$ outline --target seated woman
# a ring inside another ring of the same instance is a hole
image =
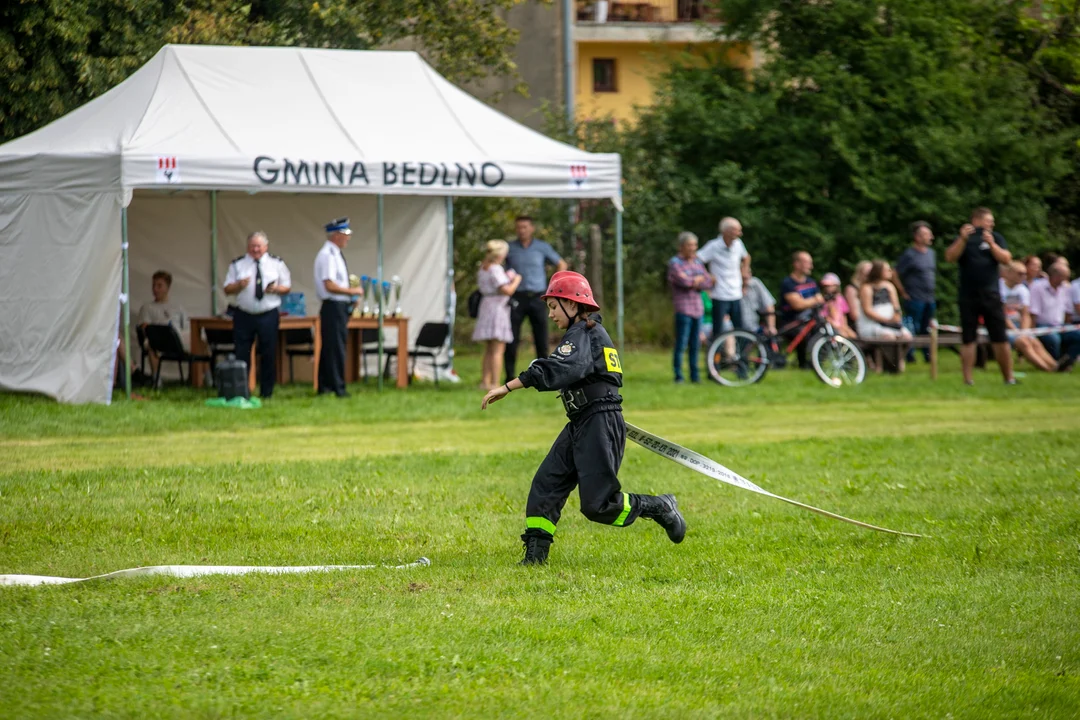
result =
[[[850,283],[844,290],[844,297],[849,309],[849,326],[856,329],[861,315],[861,302],[859,294],[861,288],[866,282],[873,263],[864,260],[856,264]]]
[[[1014,331],[1034,327],[1030,312],[1030,290],[1023,282],[1027,276],[1027,269],[1022,261],[1016,261],[1002,267],[1002,276],[999,287],[1004,307],[1009,341],[1021,355],[1039,369],[1048,372],[1053,372],[1062,368],[1037,338],[1029,335],[1019,335]]]
[[[893,271],[887,262],[881,259],[873,261],[867,280],[859,290],[861,314],[856,329],[860,338],[867,339],[911,339],[912,335],[900,322],[901,315],[897,291],[891,280]]]

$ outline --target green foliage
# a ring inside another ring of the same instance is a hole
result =
[[[1032,0],[1021,4],[1026,12],[1000,12],[995,18],[996,34],[1006,39],[1003,49],[1009,59],[1025,68],[1037,87],[1041,104],[1050,111],[1058,126],[1063,129],[1075,128],[1080,125],[1080,0]],[[1073,145],[1067,156],[1069,174],[1059,181],[1049,202],[1049,226],[1055,245],[1076,263],[1080,263],[1080,146]]]
[[[518,36],[498,14],[521,0],[327,0],[311,2],[304,0],[165,0],[16,0],[0,4],[0,143],[28,133],[111,88],[137,69],[166,43],[299,46],[369,49],[407,40],[414,41],[432,64],[452,80],[462,82],[492,74],[516,75],[512,52]]]
[[[729,34],[768,50],[765,64],[748,75],[719,61],[703,67],[678,67],[671,71],[654,107],[644,110],[631,142],[649,148],[655,161],[647,166],[646,222],[632,217],[634,252],[659,264],[670,251],[670,238],[680,224],[709,239],[723,214],[742,218],[758,275],[774,286],[788,270],[790,252],[803,248],[813,252],[818,270],[849,271],[858,260],[876,257],[895,258],[909,242],[908,224],[917,219],[930,220],[939,235],[949,239],[975,205],[992,206],[1014,252],[1040,248],[1048,242],[1047,200],[1068,170],[1066,155],[1075,134],[1062,128],[1040,104],[1036,88],[1025,69],[1004,57],[978,4],[963,1],[897,0],[882,5],[846,0],[821,3],[733,0],[724,4]]]

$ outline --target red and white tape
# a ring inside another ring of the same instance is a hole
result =
[[[276,566],[223,566],[177,565],[150,566],[122,570],[86,578],[70,578],[34,575],[10,574],[0,575],[0,586],[31,586],[65,584],[146,576],[165,576],[179,578],[188,578],[212,575],[278,574],[294,574],[318,572],[373,569],[379,567],[394,569],[428,566],[432,563],[426,557],[421,557],[416,562],[395,566],[359,565]]]
[[[1080,330],[1080,324],[1070,324],[1061,326],[1034,328],[1019,330],[1007,330],[1008,334],[1012,336],[1028,336],[1037,337],[1057,333]],[[932,321],[932,326],[935,326],[940,332],[955,333],[959,334],[963,330],[958,326],[937,324],[936,321]],[[977,331],[981,335],[988,335],[987,330],[983,327],[979,327]]]
[[[626,422],[628,439],[670,460],[721,482],[785,502],[811,511],[827,517],[876,531],[909,537],[922,538],[919,534],[897,531],[855,520],[774,494],[765,490],[715,461],[700,454],[657,436]]]

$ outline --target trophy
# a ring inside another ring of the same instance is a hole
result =
[[[396,318],[402,316],[401,299],[401,295],[403,286],[403,282],[400,276],[396,275],[390,279],[396,295],[396,305],[393,314]]]
[[[356,302],[355,303],[356,296],[353,296],[350,308],[350,313],[352,317],[360,317],[361,313],[360,308]],[[359,287],[361,282],[360,277],[354,274],[350,274],[348,279],[350,287],[357,288]]]
[[[366,275],[364,275],[360,278],[363,291],[363,303],[362,316],[367,316],[371,314],[369,300],[371,293],[372,278]]]
[[[385,317],[386,310],[389,306],[392,286],[390,282],[386,281],[383,281],[381,286],[380,303],[379,313]]]

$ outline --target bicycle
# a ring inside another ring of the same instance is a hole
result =
[[[751,385],[760,381],[774,362],[773,357],[785,355],[795,351],[802,343],[811,343],[809,353],[812,367],[820,380],[831,387],[860,384],[865,379],[866,362],[862,352],[856,344],[835,331],[823,307],[815,308],[810,318],[789,324],[775,335],[741,330],[732,330],[719,334],[709,347],[706,360],[710,376],[721,385],[735,387]],[[797,330],[796,334],[786,348],[782,346],[780,338]]]

